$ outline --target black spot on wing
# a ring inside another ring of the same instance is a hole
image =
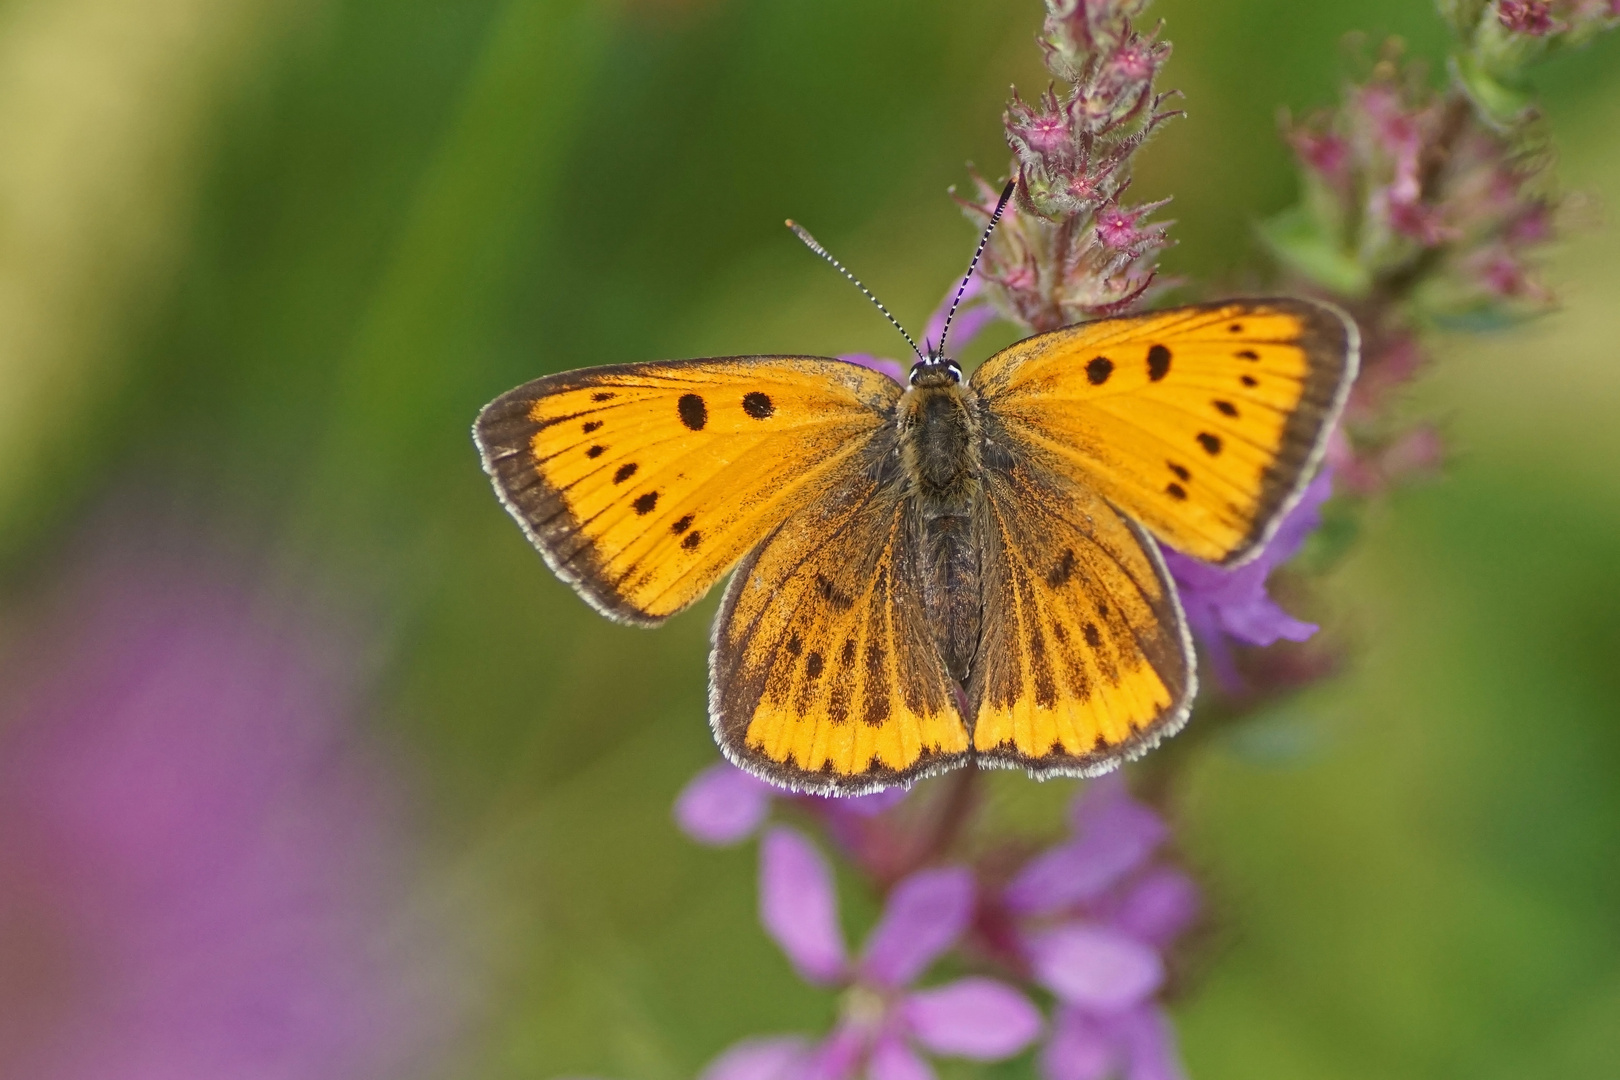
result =
[[[590,434],[603,427],[603,422],[598,420],[593,420],[583,423],[582,428],[583,433]]]
[[[1180,483],[1172,482],[1166,486],[1166,493],[1179,501],[1183,501],[1187,499],[1187,493],[1184,487]]]
[[[1190,471],[1185,467],[1173,462],[1167,462],[1169,468],[1178,479],[1184,482],[1190,480]]]
[[[824,668],[823,656],[819,652],[813,651],[807,655],[805,669],[807,677],[812,680],[818,678]]]
[[[1048,585],[1054,588],[1060,587],[1066,583],[1072,578],[1076,564],[1075,552],[1071,549],[1065,549],[1058,563],[1047,573],[1046,578]]]
[[[635,463],[625,463],[618,468],[613,477],[613,483],[620,484],[631,478],[635,474],[639,466]]]
[[[1228,326],[1229,332],[1235,334],[1241,334],[1244,329],[1243,325],[1240,323],[1233,323]]]
[[[854,599],[845,594],[841,593],[826,576],[819,573],[816,576],[816,587],[820,596],[836,610],[841,612],[850,610],[854,604]]]
[[[1105,356],[1097,356],[1088,362],[1086,369],[1088,381],[1094,385],[1100,385],[1106,382],[1114,370],[1114,363]]]
[[[769,396],[761,392],[755,391],[745,395],[742,402],[745,413],[756,420],[763,420],[771,416],[775,412],[774,405]]]
[[[1258,385],[1258,380],[1254,377],[1244,373],[1239,379],[1245,387],[1254,387]]]
[[[1260,357],[1258,353],[1251,349],[1238,350],[1235,355],[1239,358],[1253,362],[1259,361]]]
[[[701,542],[701,533],[697,531],[693,531],[686,535],[683,540],[681,545],[683,549],[690,551],[696,549]]]
[[[1220,455],[1222,448],[1222,442],[1219,436],[1207,432],[1198,434],[1196,439],[1202,448],[1211,456]]]
[[[1083,635],[1087,645],[1094,649],[1099,649],[1102,645],[1102,638],[1099,629],[1095,624],[1088,622],[1083,626]]]
[[[638,515],[645,515],[649,513],[655,508],[659,498],[659,492],[651,491],[638,496],[632,503],[633,508]]]
[[[672,522],[671,529],[672,533],[679,535],[683,533],[690,527],[695,517],[691,514],[686,514],[673,523]]]
[[[616,393],[609,391],[600,391],[592,394],[592,401],[597,402],[604,402],[616,398]]]
[[[1239,415],[1239,411],[1233,403],[1223,400],[1214,400],[1212,403],[1216,410],[1226,417],[1235,418]]]
[[[678,401],[677,408],[679,416],[684,426],[693,431],[699,431],[705,427],[707,420],[707,410],[705,401],[699,394],[689,393],[681,396]]]
[[[586,457],[593,459],[600,456],[605,452],[606,447],[599,444],[590,446],[586,451]]]
[[[1164,378],[1170,370],[1172,355],[1170,350],[1162,344],[1154,344],[1149,349],[1147,359],[1149,377],[1151,381],[1158,381]]]
[[[794,633],[790,637],[785,647],[790,655],[798,656],[802,649],[802,643],[798,634]]]

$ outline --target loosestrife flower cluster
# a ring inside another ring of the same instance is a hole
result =
[[[747,1038],[712,1061],[702,1080],[931,1080],[930,1057],[997,1061],[1032,1050],[1044,1080],[1176,1080],[1185,1076],[1164,1002],[1202,908],[1199,884],[1177,863],[1164,810],[1135,799],[1118,773],[1085,783],[1072,803],[1069,837],[1039,848],[1015,837],[987,838],[980,822],[981,779],[971,767],[906,790],[841,800],[783,792],[722,762],[696,776],[676,800],[676,822],[696,841],[721,846],[760,837],[760,920],[801,977],[840,994],[837,1020],[826,1034]],[[1389,405],[1423,363],[1425,338],[1439,329],[1491,328],[1548,308],[1553,298],[1537,274],[1537,253],[1552,237],[1557,203],[1520,76],[1524,62],[1620,25],[1620,0],[1440,0],[1458,38],[1446,89],[1433,88],[1428,73],[1388,50],[1337,106],[1285,126],[1303,174],[1300,204],[1265,223],[1261,236],[1283,271],[1276,291],[1316,295],[1346,308],[1363,330],[1363,370],[1321,470],[1257,556],[1234,570],[1164,553],[1228,721],[1332,668],[1268,646],[1311,639],[1318,629],[1279,606],[1267,590],[1330,513],[1344,514],[1360,498],[1440,461],[1440,440],[1431,428],[1392,430]],[[1170,46],[1136,25],[1149,0],[1048,0],[1039,43],[1055,84],[1030,102],[1015,94],[1004,117],[1017,191],[957,312],[958,347],[996,317],[1032,333],[1130,309],[1150,299],[1169,226],[1145,220],[1163,204],[1127,202],[1133,154],[1173,113],[1154,84]],[[850,955],[839,927],[837,898],[824,850],[799,830],[810,824],[885,904],[858,957]],[[957,200],[976,224],[988,223],[1000,188],[975,175],[977,198]],[[843,358],[904,380],[899,361],[862,354]],[[939,341],[946,305],[929,322],[929,341]],[[1160,750],[1155,791],[1168,791]]]
[[[1145,222],[1163,203],[1131,204],[1126,201],[1133,154],[1163,123],[1178,113],[1162,108],[1172,94],[1157,92],[1154,81],[1170,53],[1169,43],[1157,40],[1157,28],[1144,34],[1132,23],[1147,6],[1147,0],[1049,0],[1039,44],[1055,84],[1029,103],[1015,92],[1004,118],[1009,145],[1016,156],[1017,212],[1008,214],[986,250],[982,272],[984,300],[1014,322],[1038,332],[1124,310],[1143,299],[1156,279],[1156,254],[1168,246],[1167,224]],[[959,200],[970,215],[987,224],[996,204],[999,188],[976,176],[978,200]]]

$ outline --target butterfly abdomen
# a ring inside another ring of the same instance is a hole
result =
[[[978,501],[982,498],[979,424],[970,391],[953,382],[914,386],[902,397],[898,410],[899,449],[910,513],[910,530],[927,622],[950,676],[960,682],[966,682],[980,639],[980,565],[978,545],[973,532]]]

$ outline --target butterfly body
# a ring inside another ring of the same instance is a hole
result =
[[[924,356],[904,388],[875,372],[833,359],[791,356],[728,357],[586,369],[542,378],[498,398],[481,413],[474,436],[499,496],[555,571],[609,617],[650,626],[689,605],[734,566],[714,628],[708,713],[718,744],[737,765],[789,787],[840,795],[875,790],[971,761],[1047,775],[1094,775],[1146,750],[1185,722],[1196,686],[1191,640],[1155,537],[1214,564],[1234,565],[1256,552],[1309,479],[1356,370],[1355,327],[1331,307],[1284,298],[1205,305],[1072,326],[1011,345],[966,378],[947,357]]]
[[[915,548],[911,563],[918,568],[924,612],[948,674],[959,684],[966,683],[978,644],[981,610],[979,549],[982,537],[982,427],[977,393],[962,385],[956,365],[930,357],[920,363],[896,408],[896,441],[907,524],[906,538]]]

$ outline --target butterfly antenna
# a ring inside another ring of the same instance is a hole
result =
[[[1006,184],[988,224],[983,234],[949,311],[942,330],[939,348],[941,354],[954,316],[991,236],[1016,187],[1016,177]]]
[[[919,358],[924,360],[924,355],[915,342],[894,316],[888,310],[856,277],[835,258],[805,229],[789,218],[785,223],[804,244],[839,271],[866,296],[902,335]]]

